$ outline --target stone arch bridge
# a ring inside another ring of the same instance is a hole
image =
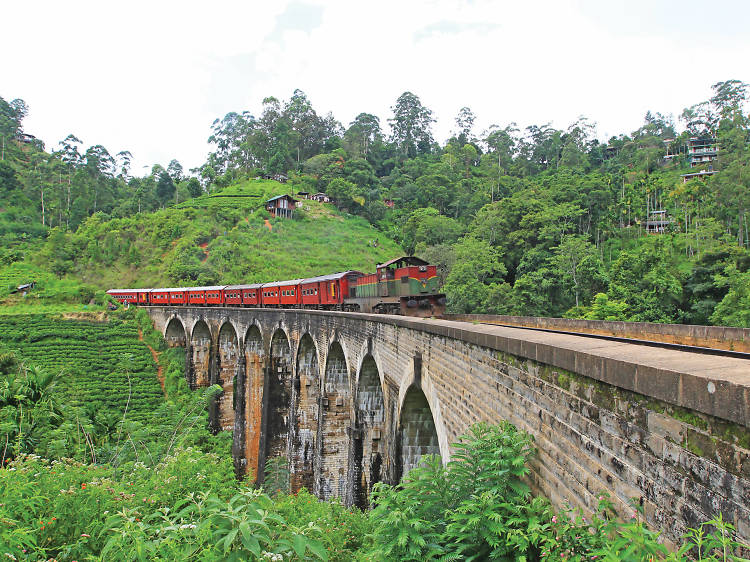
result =
[[[149,314],[170,345],[186,348],[186,377],[192,389],[218,383],[224,390],[211,409],[210,422],[214,431],[233,430],[233,456],[237,473],[262,482],[266,461],[282,455],[287,459],[293,490],[305,486],[321,498],[339,497],[345,504],[366,507],[369,490],[378,481],[395,483],[426,454],[440,454],[445,461],[451,457],[452,445],[474,422],[507,420],[534,435],[538,452],[531,464],[529,484],[559,507],[569,504],[593,512],[601,492],[608,492],[622,517],[632,513],[632,498],[643,506],[646,519],[674,542],[689,528],[720,513],[737,527],[740,538],[750,539],[750,360],[558,333],[456,321],[302,310],[166,307],[148,307]]]

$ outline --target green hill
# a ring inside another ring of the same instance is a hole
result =
[[[22,261],[0,266],[0,300],[15,307],[58,299],[67,302],[84,303],[91,299],[94,291],[117,287],[136,287],[259,282],[318,275],[348,269],[374,271],[374,265],[403,253],[401,249],[362,218],[340,213],[331,205],[305,200],[293,219],[270,219],[263,206],[266,199],[274,195],[288,192],[288,187],[275,181],[251,180],[187,201],[176,207],[109,220],[99,214],[92,215],[73,233],[53,228],[42,248]],[[26,297],[8,294],[11,287],[31,280],[38,281],[38,287]],[[76,290],[82,285],[88,290]]]

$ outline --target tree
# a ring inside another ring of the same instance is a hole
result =
[[[560,244],[552,249],[555,252],[550,261],[555,267],[572,281],[573,290],[575,295],[575,306],[579,307],[579,294],[581,289],[582,279],[581,265],[586,259],[596,255],[596,248],[582,236],[578,235],[564,235]]]
[[[0,96],[0,161],[5,159],[5,149],[8,139],[14,138],[21,130],[21,123],[28,113],[28,108],[24,101],[20,99],[15,99],[8,103]]]
[[[335,178],[327,185],[326,193],[335,203],[339,209],[351,212],[360,206],[354,199],[360,195],[356,185],[351,182],[341,178]]]
[[[183,178],[183,167],[176,159],[172,159],[169,164],[166,171],[170,176],[175,183],[179,183]]]
[[[287,120],[291,128],[289,151],[295,159],[298,166],[301,162],[322,151],[330,137],[335,136],[342,126],[330,115],[325,119],[321,119],[317,114],[303,91],[296,89],[282,112],[282,117]]]
[[[721,119],[730,119],[734,113],[742,113],[744,103],[746,102],[748,85],[740,80],[729,80],[718,82],[712,86],[714,94],[709,101],[716,109]]]
[[[117,166],[119,170],[119,177],[126,181],[129,179],[129,174],[130,168],[132,161],[132,154],[128,150],[118,152],[116,156]]]
[[[408,254],[412,254],[419,248],[455,242],[463,232],[463,228],[457,220],[441,215],[435,208],[421,208],[413,211],[403,228],[403,245]]]
[[[444,288],[450,309],[458,313],[470,313],[483,311],[495,285],[502,284],[506,271],[498,252],[485,241],[470,237],[465,237],[453,247],[455,254],[455,263],[448,276]]]
[[[489,130],[485,135],[484,142],[489,150],[493,152],[496,161],[498,165],[498,175],[501,170],[506,173],[510,171],[518,142],[518,130],[515,123],[511,123],[501,130],[497,125],[492,125]]]
[[[594,297],[591,307],[584,315],[584,319],[591,320],[620,321],[628,320],[626,312],[628,307],[627,303],[610,300],[605,293],[597,293]]]
[[[193,198],[198,197],[202,194],[203,190],[199,180],[194,177],[190,177],[187,182],[187,187],[188,191]]]
[[[19,182],[17,174],[13,168],[4,162],[0,162],[0,197],[14,191],[21,189],[21,183]]]
[[[711,324],[725,326],[734,326],[746,328],[750,328],[750,272],[740,273],[734,265],[730,263],[721,279],[721,283],[728,288],[728,292],[716,307],[711,317]]]
[[[173,181],[168,172],[164,171],[159,173],[156,188],[156,195],[162,204],[165,204],[173,198],[175,193],[175,186]]]
[[[394,116],[389,121],[392,130],[391,141],[395,143],[400,153],[403,158],[412,158],[420,154],[430,153],[433,141],[431,125],[434,120],[432,116],[432,111],[424,107],[416,95],[407,91],[400,95],[392,109]]]
[[[360,113],[351,123],[344,135],[344,139],[350,143],[354,148],[358,152],[366,158],[371,147],[375,143],[382,140],[382,135],[380,127],[379,118],[374,115],[366,113]]]
[[[459,145],[464,145],[474,140],[472,130],[476,117],[469,107],[462,107],[456,117],[455,122],[458,129],[456,135]]]

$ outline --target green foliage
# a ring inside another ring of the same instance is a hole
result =
[[[589,320],[621,321],[626,319],[626,311],[628,307],[627,303],[610,300],[606,294],[602,293],[597,293],[594,297],[591,307],[583,312],[582,317]]]
[[[726,286],[728,291],[722,300],[717,304],[711,317],[712,323],[746,328],[750,327],[750,272],[739,273],[734,265],[730,263],[725,270],[725,275],[716,275],[716,284],[720,286]]]
[[[515,560],[519,561],[564,560],[581,562],[594,560],[644,562],[660,559],[673,562],[688,560],[688,555],[703,561],[739,561],[738,550],[742,545],[734,539],[736,529],[719,517],[690,530],[679,550],[670,553],[659,540],[659,533],[649,529],[642,520],[640,506],[635,507],[629,520],[619,520],[607,495],[601,495],[597,511],[589,518],[571,508],[556,514],[545,499],[531,496],[524,481],[528,471],[527,462],[533,451],[530,437],[506,422],[498,426],[478,424],[455,445],[457,453],[445,467],[437,457],[424,459],[422,465],[408,473],[398,487],[377,484],[373,494],[375,509],[369,514],[374,528],[371,536],[373,543],[368,559],[397,560]]]
[[[455,312],[464,313],[488,306],[489,302],[495,299],[500,288],[505,271],[505,267],[500,258],[499,252],[484,240],[471,237],[465,237],[453,247],[455,263],[446,280],[444,290],[447,296],[450,309]]]
[[[376,526],[374,535],[376,555],[386,559],[411,560],[463,559],[471,560],[505,559],[513,553],[520,556],[537,548],[542,529],[540,519],[546,507],[542,500],[530,500],[530,491],[521,479],[528,471],[526,462],[532,450],[530,437],[509,424],[498,426],[478,424],[456,444],[457,453],[444,468],[438,458],[427,459],[424,464],[408,473],[398,487],[378,485],[372,497],[376,506],[372,513]]]
[[[289,494],[290,474],[288,467],[288,460],[283,456],[268,459],[265,464],[264,473],[263,487],[270,495],[274,496],[278,494]]]

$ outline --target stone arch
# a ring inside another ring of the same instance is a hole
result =
[[[225,321],[219,330],[217,356],[217,378],[216,383],[222,387],[223,391],[218,401],[218,430],[232,430],[234,423],[234,389],[239,357],[239,345],[236,331],[234,327],[229,321]]]
[[[425,395],[420,387],[413,385],[407,389],[401,408],[397,436],[397,479],[399,480],[412,469],[419,465],[424,455],[440,455],[440,449],[438,435],[432,411]]]
[[[203,319],[199,319],[193,327],[190,342],[190,350],[188,376],[188,383],[192,389],[210,386],[211,349],[211,345],[212,339],[210,329],[207,323]]]
[[[268,360],[267,374],[265,378],[264,393],[263,431],[264,441],[262,462],[259,468],[259,482],[262,480],[266,459],[288,455],[291,398],[292,390],[292,352],[289,340],[285,331],[281,328],[277,328],[272,335]]]
[[[257,325],[251,325],[246,332],[244,340],[244,359],[245,369],[238,381],[236,390],[235,432],[233,437],[234,445],[237,449],[234,459],[239,459],[239,465],[234,466],[239,475],[249,475],[252,480],[258,481],[261,453],[261,442],[263,411],[263,398],[265,371],[264,367],[265,359],[263,336]]]
[[[385,442],[385,423],[386,415],[384,395],[381,383],[380,372],[373,356],[368,353],[364,358],[360,367],[357,386],[355,414],[356,431],[354,432],[353,455],[353,503],[364,510],[369,506],[368,498],[374,484],[383,480],[383,464],[386,451]]]
[[[164,332],[164,339],[166,340],[168,347],[186,347],[187,341],[186,330],[184,325],[180,318],[176,316],[172,316],[166,325]]]
[[[338,341],[334,341],[328,350],[321,403],[321,420],[319,432],[320,470],[316,481],[317,487],[316,492],[319,497],[326,500],[335,497],[347,500],[347,464],[349,456],[349,432],[351,428],[352,410],[348,368],[343,348]]]
[[[315,480],[315,462],[317,449],[320,391],[320,372],[317,349],[314,341],[309,333],[305,333],[301,339],[298,348],[292,398],[292,410],[294,422],[291,429],[290,454],[291,487],[294,492],[303,487],[313,491]]]

